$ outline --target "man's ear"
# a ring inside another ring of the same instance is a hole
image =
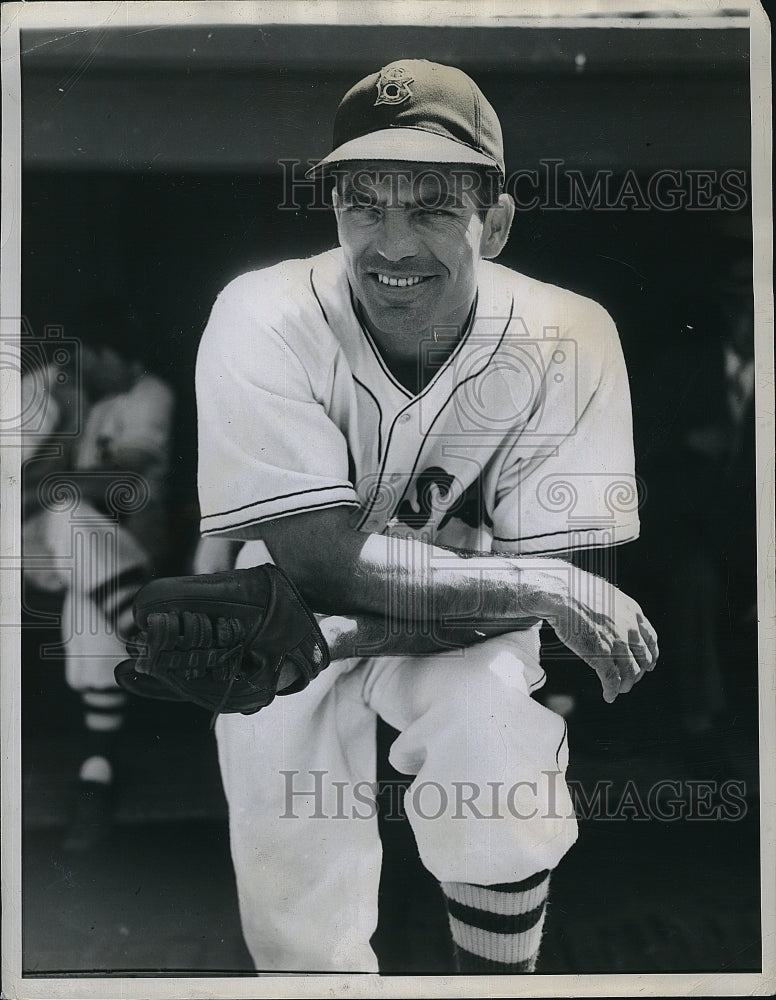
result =
[[[339,197],[336,186],[332,186],[331,196],[333,210],[337,211],[339,207]]]
[[[509,234],[515,211],[515,206],[510,194],[502,193],[499,198],[497,204],[488,209],[484,221],[480,247],[481,257],[488,259],[492,259],[498,256],[506,243]]]

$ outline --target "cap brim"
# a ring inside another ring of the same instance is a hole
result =
[[[389,161],[452,164],[456,163],[484,166],[501,170],[500,165],[493,159],[466,145],[439,134],[420,129],[403,127],[376,131],[349,141],[336,148],[307,172],[305,176],[310,177],[321,174],[328,166],[338,163],[352,161]]]

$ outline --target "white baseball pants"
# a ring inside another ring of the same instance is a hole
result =
[[[301,693],[279,698],[254,716],[222,715],[216,725],[220,766],[229,809],[230,837],[244,937],[258,971],[377,972],[377,960],[368,942],[376,926],[381,853],[375,806],[376,716],[401,732],[389,752],[394,768],[415,777],[403,800],[424,866],[440,881],[489,884],[519,881],[545,868],[553,869],[577,838],[577,826],[564,776],[568,759],[565,721],[530,698],[545,678],[538,661],[537,629],[487,640],[478,646],[427,657],[385,657],[335,662]]]

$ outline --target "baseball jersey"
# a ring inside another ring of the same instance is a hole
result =
[[[27,433],[23,422],[24,495],[23,544],[26,577],[41,589],[59,591],[72,583],[72,529],[80,524],[95,546],[100,535],[115,533],[117,526],[111,517],[96,513],[87,497],[74,518],[66,507],[41,501],[40,485],[51,477],[64,484],[75,473],[127,471],[142,475],[148,490],[147,506],[121,518],[121,543],[112,557],[93,558],[89,573],[106,573],[117,558],[116,574],[147,561],[146,551],[161,543],[156,538],[160,521],[159,508],[164,500],[169,469],[174,400],[171,389],[161,379],[146,373],[124,392],[106,395],[90,404],[86,398],[66,400],[61,405],[52,389],[60,372],[54,365],[24,373],[21,383],[23,412],[35,416],[34,433]],[[73,438],[69,424],[74,416],[85,417],[80,433]],[[104,490],[109,490],[110,478],[104,479]],[[78,477],[73,484],[78,491]]]
[[[124,392],[110,395],[96,401],[89,409],[83,431],[76,444],[75,467],[79,469],[98,469],[102,467],[113,467],[140,470],[147,481],[153,498],[157,499],[165,485],[170,465],[170,449],[174,403],[172,391],[162,380],[146,373]]]
[[[355,310],[340,248],[303,260],[291,260],[237,277],[222,291],[213,308],[198,352],[197,377],[201,527],[203,535],[228,534],[239,539],[249,526],[296,513],[345,505],[352,507],[352,522],[359,530],[413,537],[466,550],[537,554],[614,545],[637,537],[639,529],[628,380],[617,331],[607,311],[591,300],[488,261],[481,262],[475,309],[452,354],[430,339],[423,347],[434,374],[417,395],[395,379]]]

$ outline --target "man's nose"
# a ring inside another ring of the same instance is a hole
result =
[[[386,259],[392,261],[398,261],[409,256],[414,256],[417,252],[417,240],[408,213],[400,208],[389,207],[383,214],[377,247],[378,253]]]

